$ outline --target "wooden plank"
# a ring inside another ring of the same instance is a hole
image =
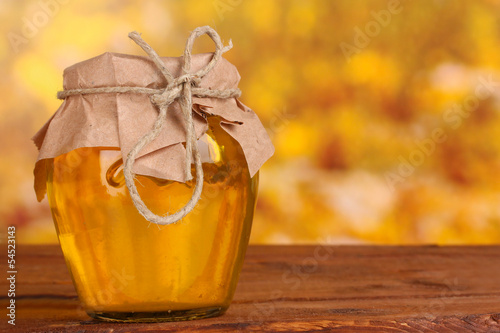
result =
[[[131,324],[104,323],[90,319],[81,308],[58,246],[21,246],[17,250],[18,265],[16,302],[17,308],[16,329],[28,332],[112,332],[193,331],[216,332],[250,331],[273,332],[286,331],[395,332],[500,332],[500,246],[464,246],[448,247],[426,246],[250,246],[233,304],[224,316],[196,321],[175,323]],[[0,329],[11,328],[4,316],[0,321]],[[7,290],[7,280],[1,280],[1,290]],[[0,298],[3,305],[8,300],[5,292]],[[0,260],[6,261],[6,250]]]

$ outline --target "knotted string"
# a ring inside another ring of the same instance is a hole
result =
[[[197,27],[188,38],[183,57],[182,75],[176,78],[168,71],[160,57],[140,36],[138,32],[130,32],[129,37],[145,51],[163,75],[167,83],[165,89],[155,89],[140,87],[104,87],[66,90],[58,92],[58,99],[64,99],[69,96],[102,93],[139,93],[152,95],[149,100],[160,110],[158,116],[151,130],[138,140],[127,156],[124,166],[124,174],[128,190],[135,206],[141,215],[150,222],[162,225],[172,224],[184,218],[196,205],[200,198],[203,187],[203,172],[200,154],[198,148],[192,113],[192,97],[231,98],[238,98],[242,92],[238,89],[215,90],[200,88],[201,79],[212,70],[225,52],[232,48],[231,40],[228,46],[224,47],[219,35],[209,26]],[[143,148],[154,140],[161,132],[165,123],[168,108],[176,99],[180,104],[186,127],[186,148],[185,177],[187,182],[192,179],[191,166],[194,157],[196,176],[196,182],[192,196],[187,204],[174,214],[163,216],[156,215],[144,203],[137,190],[134,179],[135,175],[132,170],[137,156]],[[194,40],[206,33],[215,43],[216,48],[212,58],[208,64],[195,73],[190,73],[191,65],[191,54]]]

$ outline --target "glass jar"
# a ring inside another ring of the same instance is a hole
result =
[[[139,214],[132,202],[125,183],[121,153],[118,148],[79,148],[51,160],[47,169],[47,192],[61,247],[82,305],[91,317],[111,321],[175,321],[211,317],[224,313],[229,306],[234,293],[249,239],[258,186],[258,173],[251,177],[240,145],[220,127],[220,117],[208,116],[209,130],[198,142],[203,163],[204,177],[203,192],[197,205],[184,219],[172,225],[162,226],[150,223]],[[146,205],[157,215],[171,214],[182,208],[191,197],[195,180],[184,183],[146,176],[136,175],[136,186]]]

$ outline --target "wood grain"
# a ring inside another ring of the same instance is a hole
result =
[[[336,331],[341,332],[500,332],[500,246],[471,246],[453,247],[419,246],[396,247],[392,246],[253,246],[249,248],[234,301],[226,314],[220,317],[189,322],[142,324],[127,324],[105,323],[90,319],[81,308],[58,246],[21,246],[17,250],[18,265],[16,303],[17,307],[16,332],[176,332],[231,332],[239,331],[274,332]],[[4,291],[0,297],[5,314],[7,281],[3,278],[0,284]],[[0,320],[0,330],[7,331],[12,329],[4,314]],[[1,262],[6,263],[6,252],[2,246]]]

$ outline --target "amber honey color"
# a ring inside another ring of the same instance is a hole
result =
[[[55,158],[48,169],[48,196],[61,246],[81,302],[90,316],[107,320],[136,321],[186,320],[213,316],[223,313],[228,307],[232,299],[248,242],[256,199],[258,174],[251,178],[240,145],[219,127],[219,118],[209,118],[209,132],[199,140],[205,178],[202,196],[196,207],[181,221],[173,225],[159,226],[148,222],[138,213],[130,198],[123,176],[121,154],[118,148],[81,148]],[[137,175],[136,184],[143,200],[155,214],[173,213],[184,206],[191,196],[195,182],[184,183]]]

